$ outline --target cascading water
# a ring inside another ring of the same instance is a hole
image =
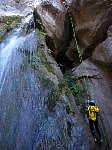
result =
[[[30,129],[30,126],[33,121],[34,117],[31,112],[31,114],[30,115],[30,111],[35,111],[35,113],[37,109],[33,110],[36,105],[33,106],[34,101],[33,103],[32,99],[36,99],[39,95],[39,85],[35,85],[36,81],[37,83],[38,78],[36,79],[35,75],[30,70],[26,68],[26,70],[24,69],[27,62],[28,61],[24,62],[24,58],[27,54],[28,56],[30,61],[32,54],[36,49],[37,51],[38,43],[38,39],[37,35],[35,31],[33,31],[28,34],[24,35],[25,25],[30,22],[28,21],[32,18],[30,16],[23,21],[19,28],[13,31],[9,36],[0,46],[0,107],[1,105],[0,114],[0,149],[14,149],[12,148],[21,149],[27,149],[27,145],[30,150],[32,146],[30,141],[34,138],[27,135],[33,133],[24,133],[27,132],[31,132],[29,131],[31,130],[27,131],[26,130]]]
[[[14,30],[0,46],[0,150],[60,150],[64,149],[73,150],[78,149],[82,150],[87,149],[88,145],[89,145],[87,139],[77,118],[77,116],[68,115],[66,109],[66,104],[68,107],[68,101],[65,95],[58,90],[56,88],[55,84],[57,83],[58,79],[55,74],[50,72],[49,76],[44,66],[45,71],[42,75],[43,70],[37,69],[32,68],[32,58],[35,58],[39,61],[41,58],[34,57],[38,49],[39,42],[38,39],[38,35],[36,31],[31,29],[33,28],[27,24],[30,22],[31,16],[30,16],[23,21],[18,29]],[[50,84],[50,79],[50,76],[52,80],[56,80],[54,83]],[[45,62],[47,58],[43,58],[43,62]],[[46,65],[47,66],[49,65],[48,61]],[[43,77],[45,75],[46,79]],[[51,68],[48,69],[51,71]]]
[[[25,24],[29,22],[29,19],[31,19],[31,16],[30,16],[26,18],[19,28],[14,31],[13,32],[0,46],[0,69],[1,67],[0,72],[0,93],[1,93],[3,85],[5,81],[6,76],[11,67],[14,69],[14,67],[17,65],[15,64],[14,63],[18,62],[16,58],[15,60],[14,57],[19,56],[17,55],[18,51],[16,50],[21,49],[24,53],[24,49],[25,49],[30,52],[36,50],[37,48],[37,40],[33,41],[31,40],[33,39],[37,39],[35,38],[34,37],[35,33],[33,32],[29,35],[25,37],[21,37],[20,35],[22,30],[23,29]],[[13,61],[13,66],[12,67],[12,63]],[[14,60],[12,60],[13,57]],[[21,57],[20,58],[21,60]]]

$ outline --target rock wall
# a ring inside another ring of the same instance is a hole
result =
[[[111,148],[112,130],[111,128],[112,124],[112,85],[112,67],[111,69],[112,63],[112,49],[111,45],[112,45],[111,31],[112,19],[111,15],[112,11],[111,2],[109,1],[100,1],[94,0],[96,1],[75,1],[72,6],[75,10],[76,11],[72,11],[74,15],[74,21],[76,21],[76,32],[78,41],[82,51],[81,52],[90,57],[79,65],[73,72],[74,76],[74,78],[77,78],[78,82],[82,83],[87,85],[89,95],[97,100],[97,104],[98,104],[101,110],[101,115],[104,122],[105,132],[107,136],[108,141]],[[83,81],[83,76],[88,76],[88,79],[86,83],[84,79]]]
[[[105,40],[107,36],[107,32],[108,28],[112,23],[111,24],[112,20],[111,14],[112,12],[111,6],[111,2],[107,0],[101,0],[103,1],[95,0],[88,0],[90,1],[85,0],[81,1],[82,0],[73,0],[70,7],[72,14],[75,26],[76,33],[78,41],[79,44],[82,50],[82,51],[87,50],[86,52],[87,54],[90,49],[92,50],[100,43]]]
[[[61,0],[58,6],[52,6],[53,10],[60,10],[54,13],[56,14],[50,13],[52,8],[48,6],[49,9],[42,9],[44,15],[47,14],[46,18],[41,16],[37,6],[37,12],[40,16],[43,22],[43,25],[54,45],[54,54],[58,56],[59,52],[64,50],[64,55],[66,55],[70,61],[71,59],[74,65],[73,70],[74,81],[75,80],[82,85],[86,84],[88,92],[91,98],[95,98],[101,110],[101,114],[105,128],[105,132],[109,143],[111,148],[112,130],[111,128],[112,124],[112,111],[111,113],[112,107],[112,85],[111,87],[112,81],[112,50],[111,46],[112,40],[111,38],[112,34],[111,30],[112,30],[112,2],[108,0],[101,0],[103,1],[95,0],[75,0],[67,1],[72,16],[73,22],[75,29],[76,36],[80,50],[80,54],[82,54],[82,58],[86,61],[80,60],[79,61],[78,54],[76,51],[76,47],[74,47],[74,40],[72,32],[71,26],[68,28],[69,32],[65,30],[64,22],[67,14],[67,7],[63,4]],[[66,48],[59,45],[65,45],[65,40],[69,40],[69,44],[66,44]],[[84,77],[88,76],[87,82],[85,82]],[[47,23],[51,18],[52,22]],[[59,11],[62,15],[58,15]],[[58,18],[57,20],[56,15]],[[58,23],[57,25],[56,20]]]
[[[103,119],[103,124],[104,128],[103,127],[104,133],[102,133],[102,136],[106,136],[106,141],[107,139],[110,146],[111,147],[112,129],[111,130],[112,122],[112,99],[111,101],[112,93],[112,85],[111,87],[112,79],[112,72],[110,68],[106,66],[103,66],[102,63],[99,63],[92,60],[92,58],[88,58],[90,59],[86,60],[80,65],[75,69],[73,69],[73,75],[75,80],[77,80],[77,83],[81,85],[83,88],[85,84],[85,86],[87,91],[87,93],[92,99],[96,99],[96,102],[100,109],[100,114],[102,118],[102,121],[100,117],[99,120],[99,124],[100,122],[101,124]]]
[[[60,1],[55,1],[55,3],[52,2],[54,1],[45,1],[36,6],[36,12],[40,17],[45,30],[47,32],[48,36],[47,41],[47,45],[53,50],[53,54],[55,57],[61,53],[65,50],[69,40],[68,40],[70,37],[69,32],[70,30],[69,19],[65,12],[66,11],[63,6],[62,6]],[[37,17],[36,15],[35,13],[35,17]],[[62,44],[63,43],[65,44]]]

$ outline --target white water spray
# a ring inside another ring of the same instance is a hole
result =
[[[21,30],[23,33],[23,29],[26,23],[27,25],[30,21],[32,17],[32,15],[28,16],[27,18],[23,19],[21,24],[20,27],[13,32],[12,33],[12,34],[8,36],[6,40],[2,43],[1,42],[0,49],[0,95],[7,75],[8,73],[8,72],[13,65],[14,68],[14,64],[16,65],[15,63],[17,62],[18,63],[16,59],[17,59],[17,53],[19,49],[21,53],[22,52],[23,52],[27,50],[28,51],[33,52],[31,51],[36,50],[37,46],[37,41],[33,41],[34,39],[36,40],[36,38],[34,38],[35,34],[35,31],[32,32],[25,36],[21,36]]]

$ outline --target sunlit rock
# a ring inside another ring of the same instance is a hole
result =
[[[66,10],[60,1],[55,1],[57,2],[52,1],[48,1],[44,2],[44,1],[37,5],[36,8],[37,14],[39,15],[43,25],[48,35],[47,42],[48,43],[47,45],[52,49],[53,47],[53,52],[56,57],[60,52],[61,54],[63,50],[67,48],[66,47],[68,42],[69,36],[70,38],[69,32],[70,28],[69,23],[69,18],[67,21],[65,10],[66,12]]]
[[[107,39],[98,46],[97,46],[92,55],[92,58],[95,60],[105,64],[105,65],[109,65],[112,64],[112,37],[108,37]]]

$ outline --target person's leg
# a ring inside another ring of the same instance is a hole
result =
[[[91,132],[94,138],[95,138],[94,130],[93,121],[91,120],[89,120],[89,124]]]
[[[94,122],[95,126],[95,127],[100,139],[101,139],[101,135],[98,125],[98,120],[97,120]]]

